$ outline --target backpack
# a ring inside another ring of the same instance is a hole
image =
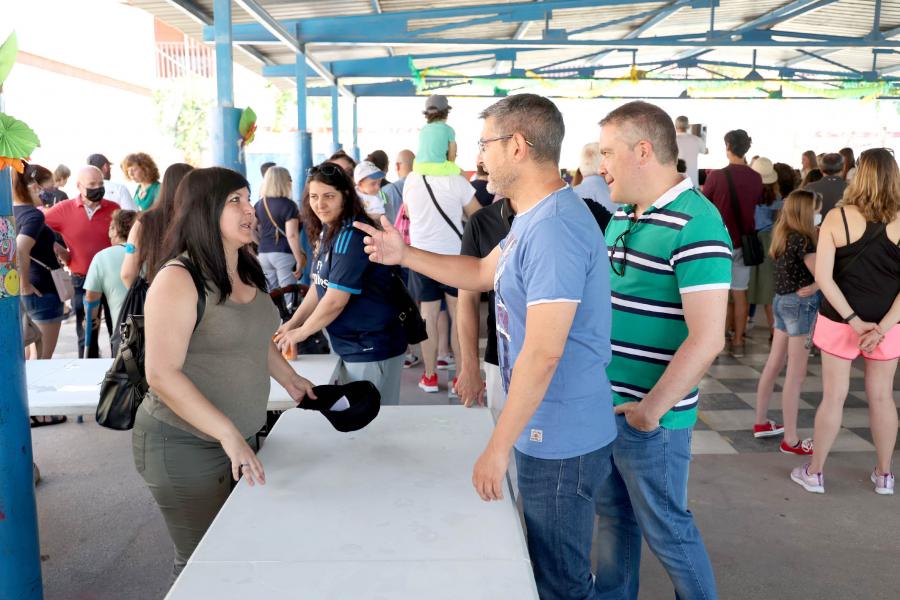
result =
[[[144,278],[138,277],[127,294],[117,325],[119,344],[111,366],[104,376],[100,388],[100,398],[96,412],[97,424],[107,428],[117,430],[128,430],[133,428],[137,410],[149,389],[145,373],[144,305],[149,286]],[[182,265],[191,275],[198,293],[197,316],[194,331],[199,324],[205,311],[206,289],[202,277],[194,264],[185,257],[180,257]]]

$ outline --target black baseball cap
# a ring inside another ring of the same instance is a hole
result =
[[[363,380],[340,385],[322,385],[313,387],[313,391],[317,397],[313,399],[306,396],[299,405],[300,408],[319,411],[328,419],[336,430],[343,432],[351,432],[361,429],[370,423],[378,415],[380,408],[380,394],[375,385],[368,381]],[[332,408],[340,408],[339,403],[344,404],[343,410],[332,410]],[[347,403],[339,402],[346,397]]]
[[[87,164],[100,168],[108,164],[112,165],[111,161],[109,161],[105,155],[97,153],[90,155],[87,160]]]

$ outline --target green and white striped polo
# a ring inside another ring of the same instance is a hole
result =
[[[717,208],[685,179],[662,196],[635,221],[633,217],[634,205],[625,205],[616,212],[605,231],[611,264],[612,331],[611,336],[612,358],[607,370],[615,405],[641,400],[656,384],[688,334],[681,301],[683,293],[729,288],[731,280],[731,245],[729,236]],[[661,419],[661,425],[670,429],[692,427],[696,421],[699,392],[696,387]]]

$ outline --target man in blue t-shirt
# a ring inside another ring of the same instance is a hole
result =
[[[400,264],[450,286],[477,291],[495,290],[500,365],[508,398],[489,443],[474,467],[472,483],[483,500],[500,500],[511,449],[515,449],[519,491],[523,501],[529,549],[541,598],[593,598],[597,595],[589,567],[596,492],[611,472],[611,444],[616,436],[610,385],[604,372],[610,359],[610,294],[606,243],[585,203],[560,179],[558,164],[564,129],[562,115],[549,99],[522,93],[499,101],[480,114],[484,121],[479,158],[489,175],[488,191],[509,198],[517,214],[507,238],[485,258],[438,255],[405,246],[399,233],[383,219],[384,232],[363,224],[355,225],[367,233],[366,250],[371,260],[387,264]]]

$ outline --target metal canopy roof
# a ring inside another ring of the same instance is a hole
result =
[[[398,96],[422,93],[439,86],[449,94],[503,94],[523,81],[534,80],[563,94],[594,96],[612,94],[611,85],[624,80],[642,84],[634,92],[652,96],[649,85],[675,97],[686,94],[685,84],[727,90],[729,86],[766,81],[770,97],[781,97],[781,91],[828,97],[878,96],[900,94],[900,0],[502,0],[446,0],[437,8],[422,9],[420,0],[234,0],[232,11],[236,61],[266,76],[294,78],[297,50],[303,50],[307,59],[310,94],[325,93],[336,78],[345,94]],[[133,4],[197,39],[212,42],[213,0],[130,0]]]

